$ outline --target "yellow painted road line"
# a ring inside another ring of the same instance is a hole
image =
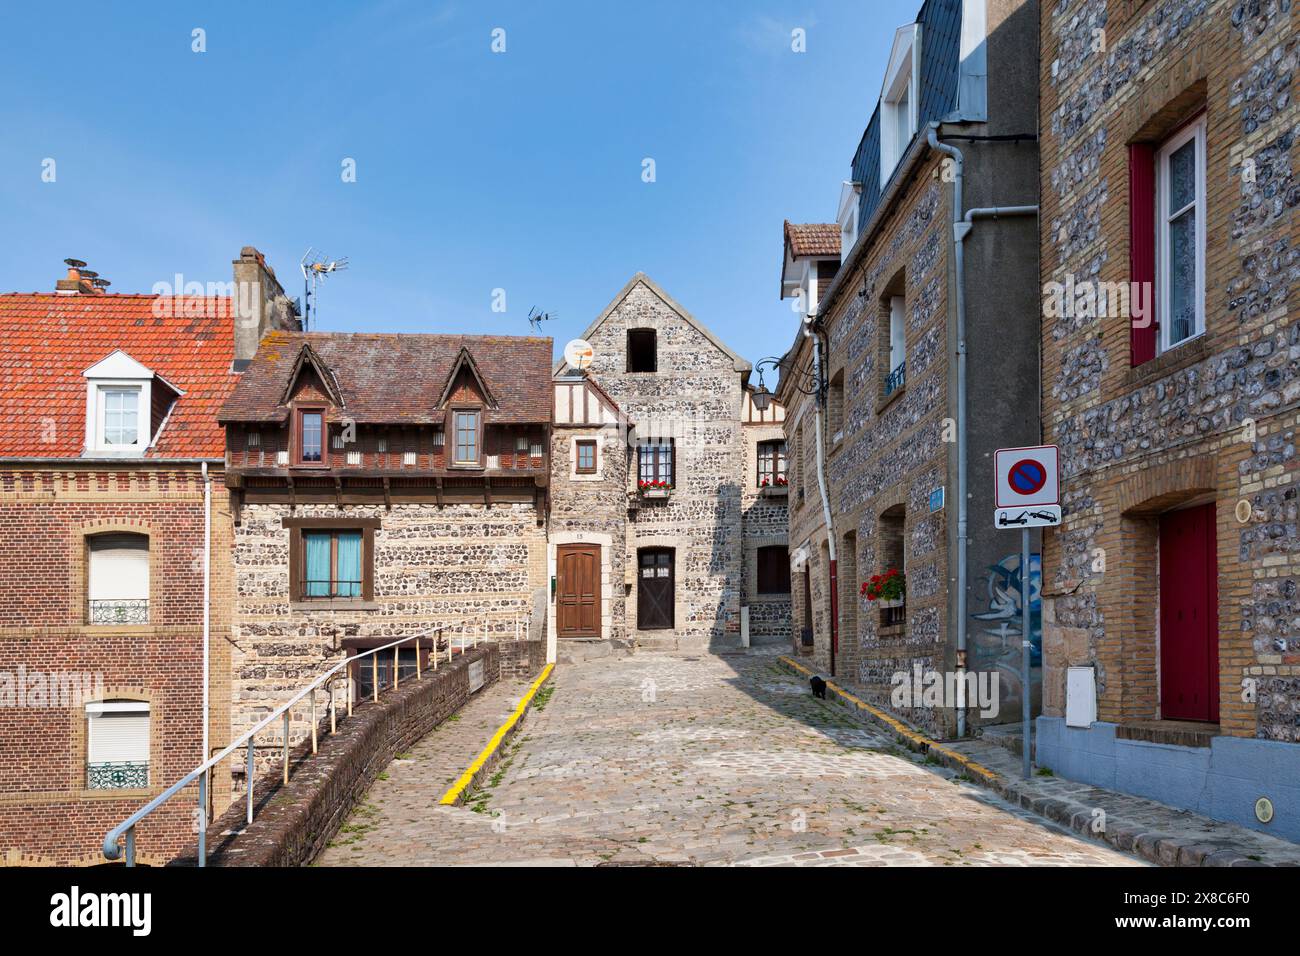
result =
[[[940,744],[920,733],[892,715],[860,699],[844,690],[828,679],[825,685],[842,698],[859,708],[868,712],[893,729],[896,733],[917,745],[947,756],[972,772],[990,781],[998,779],[999,775],[964,755]],[[809,676],[814,676],[814,672],[788,657],[779,655],[779,660],[797,671]]]
[[[454,805],[479,771],[497,750],[505,736],[522,717],[529,704],[543,683],[552,672],[554,664],[547,664],[540,675],[532,684],[511,715],[497,730],[487,745],[479,754],[474,761],[438,802],[442,805]]]

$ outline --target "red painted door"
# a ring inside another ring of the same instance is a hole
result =
[[[1159,565],[1160,583],[1161,715],[1165,719],[1219,722],[1218,687],[1217,570],[1215,506],[1210,504],[1167,513],[1160,517]]]

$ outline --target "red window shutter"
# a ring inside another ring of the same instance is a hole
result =
[[[1149,305],[1150,313],[1145,319],[1145,327],[1138,327],[1136,316],[1131,324],[1131,364],[1134,368],[1154,358],[1156,352],[1155,285],[1156,275],[1155,241],[1156,237],[1155,148],[1151,144],[1136,143],[1129,146],[1130,236],[1130,282],[1143,284],[1143,288],[1151,290],[1150,294],[1141,296]],[[1131,300],[1138,301],[1136,296],[1131,296]]]

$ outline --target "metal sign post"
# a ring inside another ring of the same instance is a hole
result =
[[[1031,645],[1030,618],[1031,579],[1030,564],[1030,532],[1026,526],[1022,531],[1021,557],[1022,649],[1022,778],[1029,781],[1031,774]]]
[[[1059,454],[1056,445],[998,449],[995,455],[995,478],[996,506],[994,521],[996,528],[1020,527],[1022,536],[1020,567],[1022,634],[1021,690],[1022,702],[1022,776],[1027,781],[1031,775],[1032,725],[1031,714],[1031,598],[1030,527],[1054,527],[1061,524]]]

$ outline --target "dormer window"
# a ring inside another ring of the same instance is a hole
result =
[[[100,407],[102,418],[101,434],[105,446],[121,447],[136,446],[139,442],[139,416],[140,387],[100,386]]]
[[[324,407],[299,407],[294,411],[293,462],[296,466],[311,467],[323,467],[328,465],[325,443],[326,429]]]
[[[906,153],[918,129],[919,109],[919,48],[920,24],[909,24],[896,32],[880,104],[880,184],[882,189],[886,186],[898,164]]]
[[[303,412],[301,419],[301,433],[302,437],[301,452],[301,460],[305,463],[317,463],[321,461],[323,448],[322,436],[323,426],[323,415],[319,412]]]
[[[841,255],[846,260],[857,241],[858,227],[858,215],[861,193],[861,183],[846,180],[842,183],[837,220],[840,229]]]
[[[466,467],[477,467],[481,465],[482,444],[481,413],[480,409],[456,409],[452,411],[454,444],[453,466]]]
[[[86,404],[85,453],[92,456],[140,456],[146,452],[180,391],[124,352],[118,350],[82,373],[87,382]]]

